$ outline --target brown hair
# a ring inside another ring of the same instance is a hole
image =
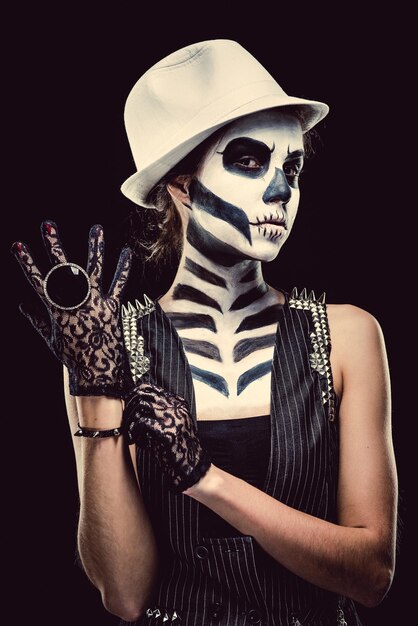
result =
[[[200,144],[162,178],[149,193],[147,201],[156,208],[133,207],[130,217],[130,244],[136,255],[140,257],[146,263],[151,263],[158,273],[165,265],[177,264],[182,253],[183,237],[181,218],[167,189],[167,184],[180,175],[194,176],[197,171],[200,163],[209,149],[226,131],[228,124],[212,134]],[[316,144],[319,137],[315,130],[308,130],[303,136],[305,153],[308,158],[314,154],[314,143]],[[299,109],[293,109],[292,111],[300,122],[304,123],[304,113]]]

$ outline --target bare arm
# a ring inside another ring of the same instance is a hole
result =
[[[54,304],[45,286],[47,277],[38,268],[27,246],[22,242],[15,242],[12,251],[24,273],[46,308],[43,312],[22,310],[53,353],[64,364],[65,394],[71,433],[75,432],[77,425],[106,429],[120,426],[122,418],[122,401],[114,399],[123,397],[123,362],[124,346],[119,321],[122,297],[130,271],[132,255],[130,249],[126,247],[121,251],[115,273],[107,294],[102,289],[104,238],[102,226],[97,224],[90,229],[86,270],[89,286],[84,300],[64,309],[58,302]],[[152,592],[157,570],[157,551],[151,524],[146,512],[124,437],[113,438],[74,440],[80,499],[80,514],[78,534],[79,551],[86,573],[101,593],[104,604],[109,611],[129,621],[134,620],[142,613]],[[48,220],[42,223],[41,230],[46,250],[52,264],[57,268],[68,263],[55,222]]]
[[[330,320],[334,357],[334,367],[340,368],[339,376],[344,383],[340,412],[340,468],[338,498],[338,525],[328,522],[291,508],[245,482],[212,465],[207,474],[185,493],[209,507],[244,534],[253,536],[262,548],[279,562],[296,574],[316,585],[351,598],[367,606],[374,606],[381,601],[389,588],[393,575],[395,556],[395,528],[397,497],[395,465],[390,430],[390,390],[384,343],[379,326],[372,316],[355,306],[335,307]]]
[[[81,560],[87,575],[101,593],[104,606],[111,612],[128,621],[133,621],[139,617],[146,607],[152,593],[157,573],[157,551],[153,531],[141,496],[132,461],[133,447],[128,448],[122,437],[97,439],[73,438],[76,459],[80,501],[80,513],[78,533],[78,546]],[[64,367],[64,383],[69,421],[72,434],[77,429],[77,420],[85,427],[109,428],[121,424],[122,406],[120,400],[103,397],[73,397],[68,392],[68,375]]]

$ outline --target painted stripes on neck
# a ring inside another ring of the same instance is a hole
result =
[[[233,303],[230,308],[230,310],[239,310],[245,308],[259,299],[268,292],[268,287],[266,283],[262,283],[264,284],[259,285],[239,296]]]
[[[236,333],[242,332],[246,330],[251,330],[272,324],[278,322],[279,316],[282,309],[284,305],[276,304],[278,305],[273,305],[255,314],[245,317],[240,324],[235,332]]]
[[[206,306],[214,308],[222,313],[222,310],[218,302],[203,292],[189,285],[182,284],[178,284],[175,289],[173,293],[173,300],[186,300]]]
[[[215,321],[213,319],[210,315],[202,314],[181,313],[175,312],[167,312],[166,315],[172,322],[175,327],[180,330],[182,329],[197,328],[205,328],[215,333],[217,332]]]
[[[253,267],[245,274],[244,275],[240,280],[241,283],[250,282],[256,279],[257,277],[257,268],[255,267]]]
[[[221,277],[205,268],[197,263],[186,257],[185,262],[185,269],[197,277],[204,281],[214,285],[222,287],[227,289],[227,284],[225,280]]]

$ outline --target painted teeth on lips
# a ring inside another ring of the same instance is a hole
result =
[[[287,229],[287,224],[285,219],[284,218],[269,216],[271,217],[265,216],[264,215],[264,219],[260,220],[257,216],[256,221],[257,222],[249,222],[251,226],[252,225],[259,226],[268,224],[283,227],[286,231]]]

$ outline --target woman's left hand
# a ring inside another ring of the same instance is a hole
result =
[[[195,423],[191,415],[186,401],[178,395],[169,392],[151,383],[143,383],[137,387],[126,400],[124,415],[124,424],[128,437],[129,443],[135,443],[139,446],[151,448],[159,465],[168,478],[173,491],[180,493],[187,489],[196,483],[205,475],[211,464],[209,453],[202,448]]]

